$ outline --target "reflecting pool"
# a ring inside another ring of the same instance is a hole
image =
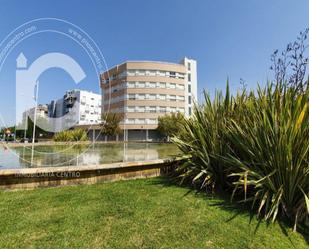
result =
[[[179,155],[179,150],[174,144],[146,143],[97,143],[99,144],[81,145],[35,145],[33,152],[30,146],[24,146],[7,148],[0,144],[0,169],[40,167],[82,165],[93,165],[110,163],[121,162],[141,161],[168,158]]]

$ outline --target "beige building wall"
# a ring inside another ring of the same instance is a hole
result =
[[[157,128],[158,117],[164,115],[174,112],[181,112],[186,114],[188,109],[186,105],[187,97],[187,68],[185,63],[178,64],[174,63],[147,61],[129,61],[116,66],[101,74],[102,102],[102,113],[112,112],[122,114],[124,119],[120,127],[130,130],[152,130]]]

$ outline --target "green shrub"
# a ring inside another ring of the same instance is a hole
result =
[[[244,201],[252,202],[252,206],[257,208],[259,216],[261,213],[267,219],[275,220],[278,214],[284,215],[294,221],[295,227],[298,221],[303,221],[308,218],[309,208],[309,203],[306,204],[306,199],[309,194],[309,109],[308,105],[309,95],[309,89],[303,94],[295,94],[294,89],[287,89],[277,85],[274,91],[270,85],[263,89],[258,89],[258,96],[241,120],[237,122],[232,119],[228,123],[226,133],[230,144],[231,152],[225,156],[225,161],[231,166],[232,176],[238,177],[235,183],[235,190],[240,191],[244,193]]]
[[[85,130],[81,129],[75,129],[77,130],[72,130],[71,136],[73,141],[84,141],[88,140],[87,134]]]
[[[234,97],[230,96],[228,87],[224,98],[219,91],[212,102],[209,95],[205,94],[205,103],[201,106],[196,106],[192,118],[186,120],[183,131],[174,141],[185,155],[191,156],[187,162],[176,169],[181,179],[201,188],[223,189],[230,191],[232,198],[236,193],[244,195],[243,202],[251,202],[254,209],[266,219],[274,221],[278,215],[285,216],[297,223],[308,219],[309,205],[309,111],[308,103],[309,97],[309,89],[303,94],[297,93],[291,88],[285,88],[280,83],[275,86],[267,85],[264,89],[259,88],[257,94],[243,92]]]
[[[173,138],[173,140],[184,154],[190,156],[189,160],[177,169],[182,181],[189,181],[201,188],[209,188],[221,187],[226,181],[226,174],[222,166],[221,162],[218,161],[218,155],[222,155],[225,148],[222,133],[224,124],[223,120],[225,116],[230,114],[230,108],[226,108],[230,103],[230,98],[228,90],[224,99],[221,93],[217,93],[213,102],[211,102],[210,96],[205,91],[204,94],[205,105],[199,107],[195,105],[194,112],[194,117],[189,119],[185,119],[183,130],[178,136]]]
[[[70,130],[62,131],[58,133],[55,134],[53,138],[54,141],[68,142],[71,141],[87,141],[88,139],[86,131],[82,129],[76,129],[74,130]]]

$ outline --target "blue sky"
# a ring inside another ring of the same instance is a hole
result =
[[[27,21],[38,18],[47,17],[54,17],[64,19],[77,25],[87,32],[97,43],[104,55],[108,66],[112,66],[126,60],[155,60],[177,62],[185,56],[196,59],[198,63],[198,74],[199,92],[205,89],[213,93],[215,89],[224,89],[227,77],[229,77],[233,91],[238,90],[240,77],[244,79],[250,88],[255,88],[257,82],[263,84],[272,76],[269,70],[270,62],[270,54],[277,48],[284,48],[288,42],[293,41],[299,32],[309,26],[309,1],[305,0],[290,1],[284,0],[275,0],[271,1],[261,0],[242,1],[238,0],[213,1],[207,0],[164,0],[98,1],[36,1],[32,0],[24,1],[2,0],[0,11],[0,41],[16,27]],[[47,52],[61,51],[69,53],[80,62],[87,72],[87,78],[80,84],[80,88],[99,92],[97,78],[89,60],[83,51],[65,38],[55,34],[42,34],[31,38],[14,48],[0,73],[0,113],[7,124],[14,122],[15,90],[15,59],[20,52],[24,52],[26,56],[30,61]],[[40,96],[39,101],[43,103],[55,98],[61,97],[64,91],[76,87],[71,78],[65,73],[58,69],[53,69],[44,73],[40,78]]]

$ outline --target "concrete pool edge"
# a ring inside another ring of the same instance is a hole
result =
[[[0,170],[0,189],[8,190],[9,189],[30,189],[42,187],[47,187],[82,184],[92,184],[100,182],[145,178],[158,176],[167,174],[174,166],[186,160],[186,157],[174,157],[176,158],[161,159],[139,162],[122,162],[109,164],[78,166],[51,167],[39,168],[6,169]]]
[[[79,145],[90,146],[88,145],[107,144],[134,144],[138,143],[145,144],[171,144],[171,142],[157,141],[95,141],[95,142],[87,140],[88,141],[69,141],[65,142],[46,141],[38,142],[33,144],[34,147],[43,146],[65,146],[70,145],[70,146],[74,145],[78,146]],[[8,149],[13,148],[28,147],[32,147],[32,143],[28,143],[10,142],[9,143],[1,141],[0,144],[4,147]]]

